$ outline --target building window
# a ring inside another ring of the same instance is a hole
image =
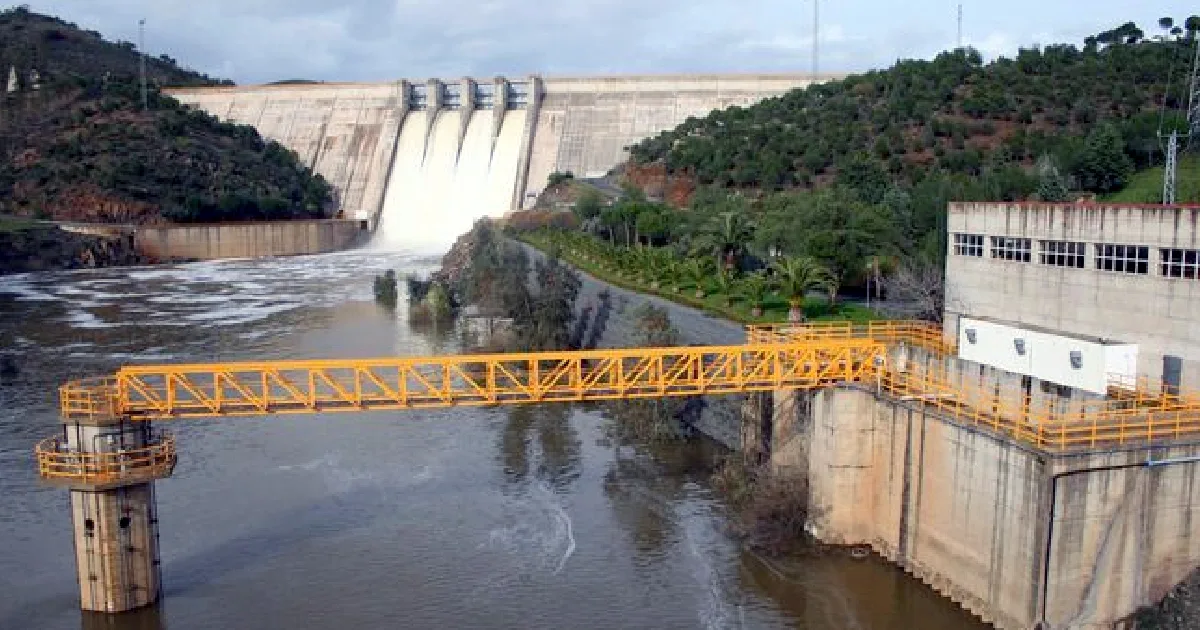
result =
[[[955,255],[983,257],[984,235],[955,233],[954,236],[954,251]]]
[[[1030,262],[1031,258],[1031,239],[1027,238],[1003,237],[997,237],[993,236],[991,239],[991,257],[999,259],[1026,262]]]
[[[1082,242],[1058,241],[1042,240],[1040,244],[1040,264],[1064,267],[1085,268],[1085,256],[1086,244]]]
[[[1148,274],[1148,247],[1144,246],[1109,244],[1096,244],[1096,268],[1105,271],[1112,271],[1133,274]]]
[[[1195,279],[1200,278],[1200,250],[1182,249],[1165,249],[1160,249],[1161,259],[1161,273],[1164,277]]]

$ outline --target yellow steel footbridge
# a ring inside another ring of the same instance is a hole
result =
[[[937,358],[954,353],[940,329],[918,322],[878,322],[862,325],[838,323],[749,327],[745,345],[626,349],[393,358],[127,366],[107,377],[71,382],[60,388],[61,414],[66,425],[103,426],[172,419],[522,404],[593,401],[820,388],[842,383],[864,383],[895,399],[936,408],[962,422],[996,431],[1043,449],[1054,451],[1183,437],[1200,433],[1200,397],[1155,393],[1146,388],[1115,389],[1110,399],[1084,404],[1067,414],[1036,408],[1029,399],[1002,398],[994,388],[968,385],[934,369],[897,369],[887,361],[891,346],[914,346]],[[168,475],[175,462],[175,442],[162,432],[146,436],[142,443],[93,450],[59,436],[42,441],[35,449],[41,477],[79,487],[113,484],[131,477],[156,478]]]
[[[177,459],[175,439],[153,426],[151,421],[176,419],[590,401],[822,388],[838,385],[865,387],[895,404],[927,408],[955,422],[998,434],[1049,452],[1100,448],[1200,436],[1200,396],[1163,393],[1147,386],[1114,389],[1109,397],[1063,407],[1025,395],[1001,395],[994,383],[970,382],[961,371],[946,368],[955,349],[937,328],[914,322],[888,322],[865,325],[839,324],[751,327],[744,345],[364,359],[126,366],[109,376],[68,383],[60,388],[62,434],[44,440],[34,449],[41,478],[69,488],[82,608],[114,613],[147,605],[159,598],[157,515],[152,481],[171,475]]]

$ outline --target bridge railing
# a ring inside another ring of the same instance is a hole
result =
[[[60,413],[62,417],[84,422],[97,423],[115,420],[120,414],[120,400],[117,387],[118,377],[111,376],[84,379],[70,382],[59,388]]]
[[[1126,390],[1127,396],[1083,401],[1064,402],[1053,397],[1036,397],[997,390],[993,383],[964,382],[942,371],[919,371],[897,372],[889,370],[876,375],[876,383],[882,393],[902,402],[913,402],[934,408],[958,422],[1009,436],[1041,449],[1052,451],[1086,450],[1200,437],[1200,398],[1189,394],[1156,395],[1153,389]]]
[[[747,325],[746,330],[748,343],[790,343],[850,339],[868,339],[887,344],[903,343],[919,346],[935,352],[948,355],[956,353],[956,343],[946,338],[938,325],[931,322],[914,321],[875,321],[863,323],[847,322],[817,322],[798,324],[775,324]]]
[[[34,448],[40,476],[48,481],[79,485],[90,485],[95,486],[113,483],[127,484],[131,481],[147,481],[170,476],[177,460],[175,440],[172,436],[160,433],[153,442],[143,447],[122,449],[116,452],[100,452],[88,453],[70,449],[67,443],[60,438],[54,437],[43,440]]]
[[[252,362],[122,367],[111,390],[87,382],[63,388],[73,402],[63,404],[64,410],[93,413],[115,394],[116,414],[141,419],[324,412],[640,398],[763,391],[781,388],[809,388],[856,380],[885,362],[886,346],[868,339],[847,339],[808,343],[605,350],[316,361]]]

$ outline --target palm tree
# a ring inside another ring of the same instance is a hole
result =
[[[734,291],[736,280],[736,274],[735,270],[725,266],[718,266],[712,276],[712,280],[711,285],[715,293],[721,293],[724,297],[724,307],[731,307],[734,296]]]
[[[771,288],[769,280],[764,272],[760,270],[748,275],[738,283],[738,294],[752,306],[751,315],[756,318],[762,317],[764,302]]]
[[[753,227],[743,212],[723,211],[713,217],[702,237],[702,243],[716,251],[718,264],[728,267],[735,267],[748,242],[753,235]]]
[[[695,298],[702,299],[705,295],[704,286],[706,281],[712,274],[712,268],[711,261],[706,258],[691,258],[684,265],[684,278],[695,287]]]
[[[812,290],[821,290],[832,296],[836,293],[838,283],[830,270],[816,259],[806,256],[784,257],[771,266],[778,279],[781,290],[789,302],[789,322],[803,322],[803,301],[807,293]]]

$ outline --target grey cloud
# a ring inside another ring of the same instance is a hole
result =
[[[34,9],[58,15],[116,39],[136,40],[138,18],[147,18],[147,49],[156,54],[164,52],[196,69],[244,83],[299,78],[338,81],[371,81],[410,77],[543,73],[572,74],[702,71],[807,71],[810,67],[811,17],[809,0],[653,0],[205,0],[30,0]],[[951,45],[952,21],[945,16],[929,22],[925,16],[945,13],[944,0],[913,0],[899,16],[892,4],[878,0],[858,0],[854,3],[823,3],[822,69],[846,71],[885,66],[900,57],[928,57]],[[986,18],[998,24],[985,33],[1023,43],[1025,24],[1005,24],[1001,18]],[[1014,0],[1015,5],[1040,0]]]

